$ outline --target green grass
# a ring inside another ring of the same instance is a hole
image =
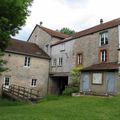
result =
[[[36,104],[28,104],[17,102],[5,100],[0,99],[0,120],[119,120],[120,118],[120,96],[110,97],[105,97],[87,96],[83,96],[79,97],[48,97]]]

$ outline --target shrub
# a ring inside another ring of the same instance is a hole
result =
[[[75,93],[79,91],[79,87],[77,86],[67,86],[63,92],[63,95],[71,96],[73,94],[71,93]]]

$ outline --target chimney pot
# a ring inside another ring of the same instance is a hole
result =
[[[103,19],[100,19],[100,24],[104,23],[103,22]]]
[[[40,26],[42,26],[43,22],[41,20],[40,22]]]

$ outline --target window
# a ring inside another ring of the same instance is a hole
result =
[[[37,79],[32,79],[31,86],[35,87],[37,83]]]
[[[57,64],[57,60],[58,59],[54,58],[52,64],[52,66],[56,66]]]
[[[65,49],[65,43],[62,43],[60,47],[61,47],[60,50],[60,51],[64,51]]]
[[[80,54],[77,54],[77,65],[78,65],[82,64],[83,60],[83,56],[80,52]]]
[[[46,52],[50,51],[49,50],[49,44],[47,44],[46,47]]]
[[[7,88],[9,88],[10,82],[10,77],[6,76],[4,79],[4,86]]]
[[[93,73],[92,84],[103,84],[102,81],[103,83],[102,78],[102,73]]]
[[[100,46],[108,44],[108,32],[104,32],[100,34]]]
[[[61,57],[59,57],[58,66],[62,66],[63,62],[63,58]]]
[[[30,57],[25,57],[25,61],[24,66],[29,67],[30,65]]]
[[[100,50],[100,62],[107,62],[108,55],[107,54],[107,50]]]

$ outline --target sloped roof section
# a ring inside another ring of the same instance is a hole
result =
[[[84,71],[105,71],[114,70],[118,70],[120,66],[120,64],[116,63],[118,62],[115,62],[111,63],[105,63],[95,64],[90,66],[83,69],[81,70]]]
[[[42,26],[39,26],[39,27],[52,36],[57,37],[63,39],[67,38],[68,37],[70,36],[56,31],[55,31]]]
[[[78,32],[74,34],[68,38],[64,39],[63,41],[57,42],[54,44],[52,45],[56,45],[61,43],[64,42],[74,39],[78,38],[91,34],[104,30],[115,27],[116,26],[120,25],[120,18],[116,19],[115,19],[111,21],[97,25],[88,29]]]
[[[120,18],[116,19],[115,19],[111,21],[104,23],[98,25],[93,27],[79,32],[73,35],[72,38],[77,38],[90,34],[100,31],[114,27],[120,24]]]
[[[36,44],[24,41],[22,41],[15,39],[11,39],[10,42],[9,46],[7,47],[5,51],[8,52],[19,54],[33,56],[33,57],[37,57],[46,59],[50,59],[50,58],[43,50],[39,48],[40,47],[36,45]]]

